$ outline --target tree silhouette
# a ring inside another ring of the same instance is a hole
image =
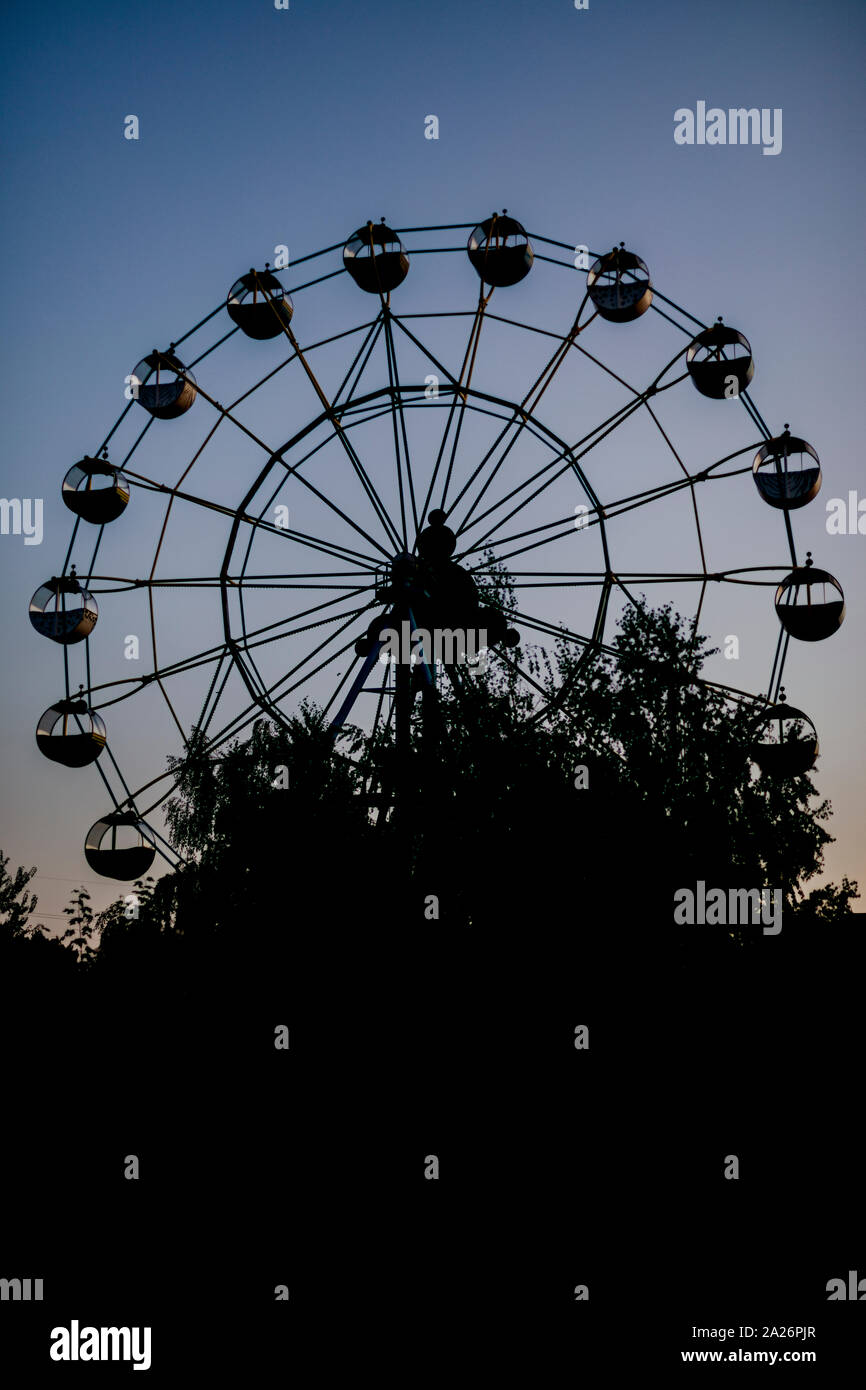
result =
[[[157,881],[133,923],[114,905],[104,932],[104,964],[144,959],[193,973],[206,962],[265,971],[333,942],[349,961],[360,959],[362,942],[419,930],[422,936],[471,927],[513,954],[529,933],[556,952],[563,967],[616,964],[638,976],[683,938],[671,931],[673,893],[681,886],[782,889],[787,933],[794,921],[811,935],[849,916],[857,884],[830,885],[807,897],[805,886],[822,868],[831,805],[818,797],[809,775],[758,775],[750,757],[754,713],[699,677],[709,646],[673,609],[636,605],[622,616],[613,652],[581,664],[563,642],[552,667],[530,648],[520,662],[556,702],[556,713],[544,723],[527,720],[531,699],[514,666],[443,678],[434,719],[415,701],[412,744],[398,799],[386,815],[396,750],[390,726],[368,740],[351,727],[334,740],[320,711],[306,704],[284,729],[260,719],[247,741],[210,756],[196,733],[184,758],[170,761],[179,783],[166,813],[174,842],[188,857],[188,866]],[[714,934],[712,942],[754,947],[761,933],[741,928]]]
[[[623,614],[612,652],[581,662],[563,640],[552,665],[530,647],[520,652],[520,664],[555,703],[545,722],[531,720],[531,698],[514,665],[447,673],[434,709],[413,705],[411,748],[397,786],[394,729],[385,725],[370,740],[350,726],[333,739],[323,714],[306,703],[284,728],[259,719],[249,738],[213,755],[195,732],[182,759],[169,759],[178,786],[166,809],[172,839],[188,860],[182,869],[143,883],[96,918],[83,887],[73,896],[63,937],[79,966],[107,979],[117,974],[186,987],[208,969],[264,975],[338,949],[351,970],[372,942],[469,930],[515,960],[529,934],[558,968],[614,968],[639,980],[647,967],[666,970],[686,937],[672,930],[673,893],[702,879],[709,888],[781,888],[787,941],[794,923],[813,949],[830,926],[849,920],[858,886],[847,879],[807,894],[805,886],[822,868],[830,808],[806,774],[758,776],[750,757],[754,711],[700,678],[708,642],[668,606],[654,611],[641,602]],[[0,894],[8,935],[22,937],[36,902],[25,890],[33,871],[9,875],[3,858]],[[742,927],[700,936],[700,944],[755,948],[761,933]],[[508,608],[507,577],[497,576],[497,601]]]
[[[29,928],[28,923],[37,905],[37,896],[27,892],[27,887],[37,870],[35,866],[28,870],[20,866],[12,876],[8,871],[9,858],[0,851],[0,935],[13,938],[28,934],[39,928]]]
[[[29,980],[40,985],[53,980],[68,982],[71,957],[57,938],[49,935],[44,925],[29,923],[37,904],[37,896],[26,890],[37,869],[19,867],[12,876],[8,870],[9,858],[0,852],[0,979],[8,985],[11,999],[20,984]]]
[[[94,944],[94,938],[98,938],[96,915],[90,905],[90,893],[82,886],[74,892],[68,905],[63,910],[69,921],[69,926],[61,936],[61,941],[68,941],[79,967],[89,965],[95,957],[97,948]]]
[[[785,891],[786,907],[792,912],[804,897],[803,884],[823,869],[823,849],[833,838],[824,827],[831,810],[829,801],[810,806],[817,793],[808,774],[757,776],[750,758],[754,709],[730,702],[721,690],[698,680],[704,660],[717,651],[668,605],[654,612],[641,603],[624,613],[615,645],[616,657],[602,656],[587,673],[570,680],[576,660],[566,648],[560,652],[560,674],[566,693],[560,719],[578,724],[582,748],[601,761],[613,777],[633,790],[658,834],[657,871],[660,889],[667,895],[673,881],[686,884],[700,878],[716,886],[772,885]]]

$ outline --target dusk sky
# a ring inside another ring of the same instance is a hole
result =
[[[818,450],[824,477],[817,499],[791,516],[798,555],[834,573],[846,593],[847,619],[826,643],[790,643],[784,675],[789,700],[812,715],[822,744],[815,785],[834,805],[826,878],[866,878],[863,687],[866,622],[866,533],[828,534],[830,500],[863,500],[863,341],[866,283],[858,270],[864,220],[863,6],[857,4],[732,0],[723,7],[596,0],[578,12],[571,0],[334,4],[295,0],[283,11],[267,0],[170,5],[159,0],[144,8],[49,3],[8,13],[3,47],[6,301],[3,498],[44,499],[43,543],[0,535],[3,593],[3,784],[0,843],[12,866],[37,864],[38,919],[57,930],[71,889],[84,882],[101,908],[125,888],[93,876],[82,855],[85,832],[110,805],[96,769],[64,769],[41,758],[33,737],[38,716],[62,694],[63,650],[32,631],[27,604],[36,587],[61,569],[73,526],[59,493],[65,471],[99,446],[124,406],[124,379],[153,347],[165,348],[221,303],[237,277],[289,246],[288,289],[341,266],[340,249],[295,270],[296,259],[342,242],[369,218],[399,229],[478,222],[504,207],[527,226],[536,251],[562,260],[559,267],[537,260],[525,282],[493,294],[492,310],[564,334],[583,295],[585,275],[540,237],[604,252],[621,240],[648,263],[654,287],[704,323],[723,318],[748,336],[757,365],[750,395],[774,435],[787,423]],[[708,485],[698,496],[709,570],[767,564],[777,582],[790,566],[782,514],[764,505],[747,474]],[[715,645],[736,634],[739,660],[716,659],[706,674],[748,691],[766,690],[778,629],[772,587],[710,586],[701,622]],[[703,399],[686,380],[666,396],[658,414],[690,473],[760,439],[740,404]],[[609,524],[614,566],[621,574],[694,570],[697,541],[688,507],[652,504]],[[412,255],[414,249],[464,247],[467,231],[403,236],[412,267],[392,301],[396,314],[475,309],[479,281],[464,253]],[[159,775],[179,736],[153,691],[105,710],[111,748],[133,786]],[[653,310],[633,324],[592,324],[584,345],[628,382],[644,387],[688,340]],[[605,502],[674,477],[673,459],[644,414],[599,447],[591,480]],[[627,398],[577,355],[538,413],[548,428],[573,443]],[[782,111],[778,154],[754,145],[676,144],[674,113],[697,105]],[[297,293],[292,327],[302,346],[371,321],[378,304],[344,275]],[[165,508],[135,486],[127,513],[106,531],[95,573],[136,578],[150,573]],[[168,524],[159,575],[217,576],[228,536],[226,519],[179,506]],[[226,424],[196,462],[192,491],[237,507],[265,457]],[[214,422],[203,398],[178,422],[154,421],[129,466],[174,485]],[[233,400],[286,356],[286,344],[235,338],[194,369],[198,383],[219,402]],[[277,448],[321,408],[296,366],[244,405],[243,422]],[[106,595],[90,646],[96,683],[129,677],[124,637],[147,634],[144,592]],[[202,651],[218,624],[218,590],[158,595],[162,660]],[[540,339],[515,337],[501,324],[483,341],[478,386],[516,401],[542,363]],[[323,449],[316,481],[348,510],[359,504],[336,449]],[[535,613],[586,630],[578,590],[537,598]],[[361,341],[356,336],[328,349],[317,363],[327,389],[336,389]],[[571,541],[526,569],[597,570],[589,540],[578,558]],[[456,374],[470,320],[429,329]],[[695,587],[651,585],[646,595],[694,614]],[[118,463],[147,419],[136,405],[111,446]],[[189,344],[195,357],[232,328],[224,309]],[[210,670],[177,696],[187,728],[207,688]],[[281,597],[256,595],[256,626],[272,621]],[[584,497],[572,480],[552,515],[568,514]],[[383,354],[371,361],[367,390],[388,383]],[[385,437],[371,429],[364,443],[372,472]],[[272,573],[275,548],[264,546],[252,570]],[[405,373],[422,380],[421,359],[406,352]],[[127,116],[138,117],[139,139],[123,138]],[[438,117],[439,139],[424,138],[428,116]],[[93,537],[74,556],[86,569]],[[70,650],[76,685],[84,653]]]

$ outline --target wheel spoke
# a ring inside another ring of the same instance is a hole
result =
[[[414,527],[417,534],[419,521],[411,467],[411,459],[409,447],[392,324],[392,314],[389,307],[385,312],[385,332],[389,381],[392,391],[392,420],[395,454],[404,540],[404,550],[410,550],[406,522],[401,463],[401,445]],[[398,413],[400,431],[398,436]]]
[[[330,421],[337,437],[344,449],[386,533],[399,549],[400,545],[400,538],[389,517],[372,483],[342,425],[337,412],[326,396],[292,333],[291,328],[287,327],[285,331],[290,338],[300,361],[324,409],[325,415]]]

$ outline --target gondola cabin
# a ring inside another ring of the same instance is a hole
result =
[[[802,711],[785,703],[785,693],[781,691],[779,701],[755,720],[752,729],[751,757],[763,773],[773,776],[805,774],[813,768],[820,752],[817,732],[811,719]]]
[[[30,602],[29,613],[31,624],[38,633],[62,645],[71,645],[87,639],[95,626],[98,618],[98,606],[95,597],[80,586],[73,569],[68,577],[53,577],[37,590]]]
[[[736,398],[750,383],[754,376],[755,367],[749,343],[743,334],[719,322],[694,337],[687,351],[686,366],[695,387],[702,395],[715,399]]]
[[[384,220],[377,225],[370,222],[353,233],[343,248],[343,261],[344,267],[358,286],[365,292],[384,295],[398,286],[405,279],[409,269],[409,259],[396,233],[384,224]]]
[[[534,254],[525,229],[521,223],[503,211],[502,215],[494,214],[476,227],[469,238],[467,252],[470,261],[484,283],[493,287],[504,287],[516,284],[528,275],[534,260]]]
[[[91,710],[83,699],[62,699],[42,714],[36,729],[36,740],[38,748],[47,759],[68,767],[84,767],[96,761],[106,744],[106,727],[99,714]]]
[[[267,340],[281,335],[291,322],[293,311],[292,302],[278,278],[268,269],[261,271],[252,269],[232,286],[227,299],[227,310],[232,320],[246,336],[256,340]]]
[[[86,455],[67,472],[62,485],[62,495],[65,505],[77,516],[94,525],[104,525],[117,519],[126,508],[130,495],[129,482],[121,471],[110,464],[106,458],[92,458]]]
[[[598,315],[611,322],[626,322],[635,320],[648,310],[652,302],[652,291],[649,272],[645,262],[621,245],[594,262],[587,275],[587,291]]]
[[[753,462],[753,477],[758,491],[763,500],[773,507],[785,510],[794,510],[806,505],[816,496],[821,486],[822,474],[817,452],[805,440],[791,436],[786,426],[783,435],[766,442],[758,451]]]
[[[814,567],[809,551],[805,566],[795,568],[781,583],[776,591],[775,606],[780,622],[787,633],[801,641],[820,641],[832,635],[842,623],[845,613],[844,593],[838,582],[829,572]]]
[[[191,371],[185,367],[172,351],[166,353],[155,350],[137,365],[129,380],[129,384],[133,399],[153,416],[160,419],[171,419],[179,417],[190,408],[196,398],[196,386]]]
[[[135,812],[114,811],[94,824],[86,836],[85,855],[88,865],[99,875],[128,882],[141,877],[152,867],[156,852],[146,827]]]

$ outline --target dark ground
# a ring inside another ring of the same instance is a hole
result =
[[[4,1196],[2,1276],[44,1278],[44,1303],[2,1303],[3,1364],[20,1357],[28,1385],[82,1378],[116,1384],[131,1367],[50,1363],[49,1329],[60,1324],[152,1325],[155,1382],[206,1384],[223,1368],[247,1366],[235,1383],[343,1384],[346,1372],[401,1386],[469,1373],[485,1384],[566,1385],[603,1355],[602,1385],[633,1369],[666,1379],[683,1350],[721,1345],[691,1340],[691,1326],[758,1328],[758,1349],[817,1349],[822,1384],[843,1384],[864,1344],[860,1306],[826,1300],[827,1279],[866,1269],[862,1174],[862,969],[856,926],[834,930],[817,951],[791,934],[757,940],[748,969],[710,933],[692,936],[563,892],[555,905],[527,893],[495,931],[425,921],[417,900],[378,908],[357,925],[314,917],[248,965],[196,967],[189,989],[150,973],[75,991],[5,979],[2,1177]],[[764,1326],[816,1326],[808,1343],[761,1339]],[[739,1155],[740,1180],[723,1179],[725,1155]],[[274,1027],[290,1026],[290,1050],[274,1050]],[[122,1177],[126,1154],[139,1156],[140,1180]],[[576,1025],[589,1025],[589,1051],[574,1049]],[[440,1180],[424,1179],[429,1154],[440,1158]],[[273,1300],[276,1284],[289,1285],[289,1303]],[[588,1285],[589,1302],[575,1302],[576,1285]]]

